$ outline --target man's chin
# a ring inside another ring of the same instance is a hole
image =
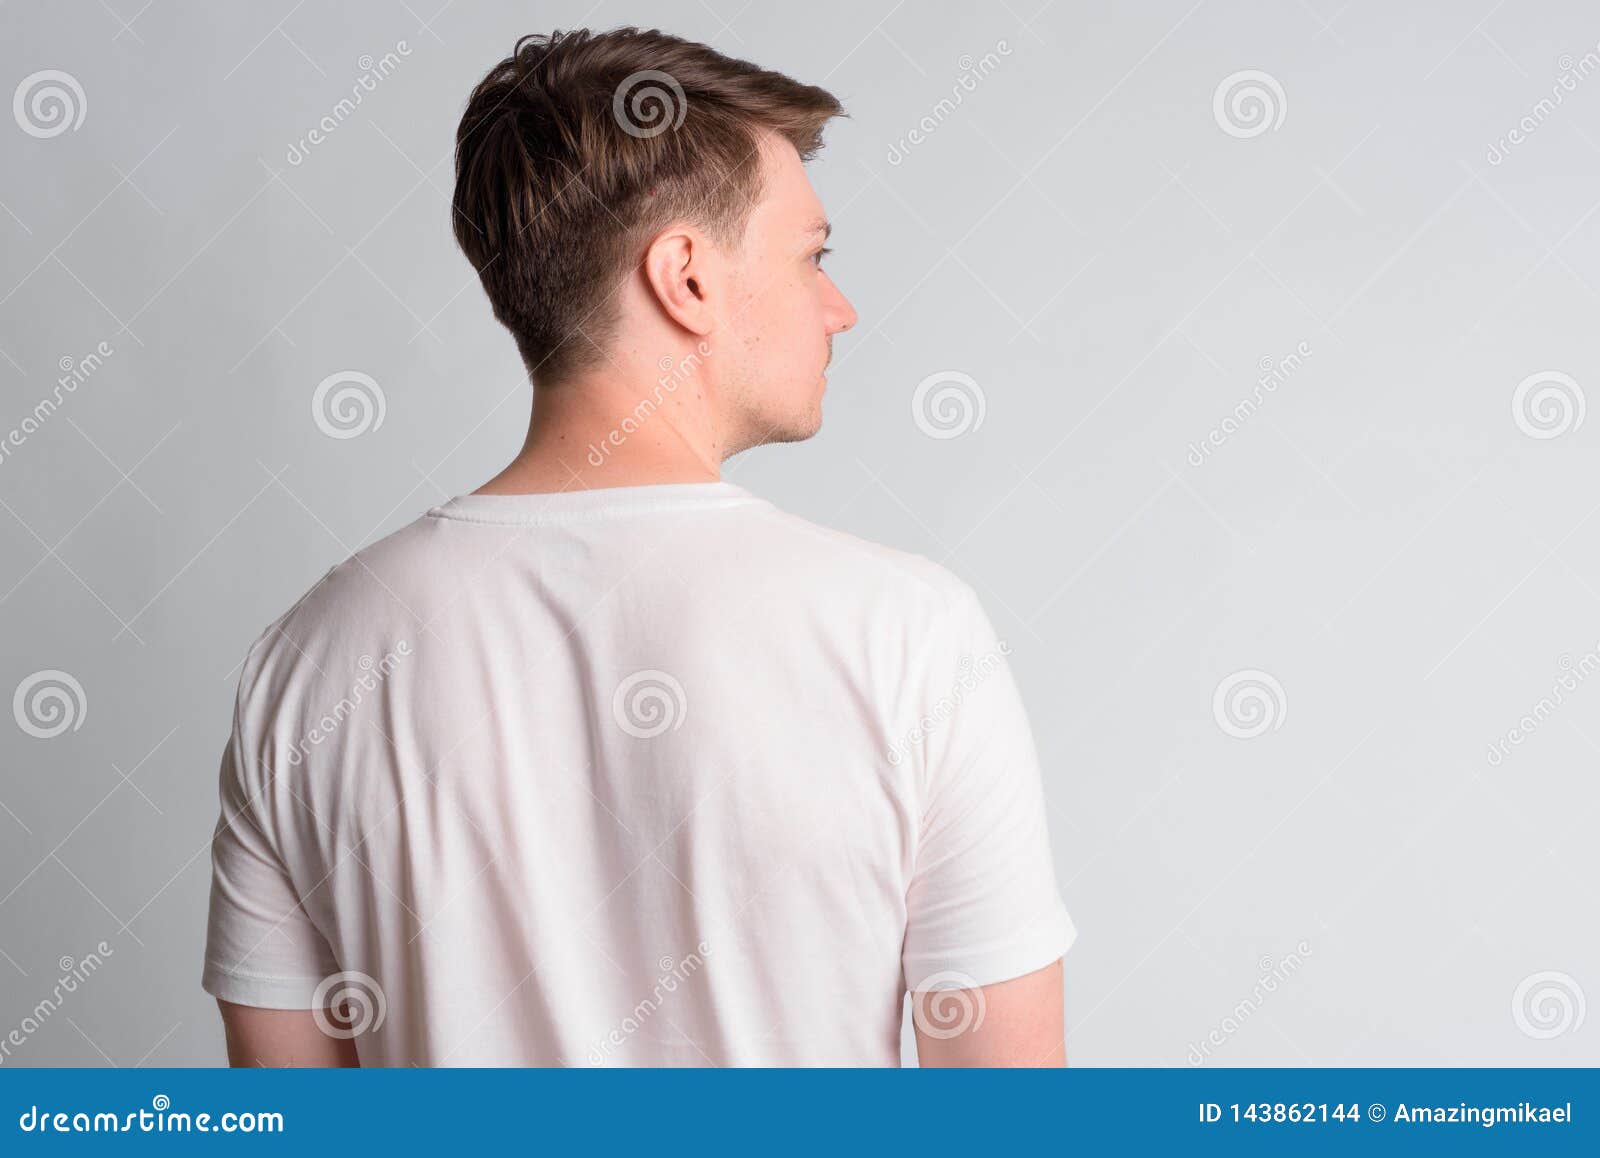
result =
[[[813,437],[820,429],[820,422],[805,428],[794,427],[775,429],[762,441],[761,445],[768,445],[797,443],[806,441]]]
[[[785,427],[772,441],[790,443],[805,441],[813,437],[820,431],[822,424],[822,415],[820,402],[812,414]]]
[[[820,397],[809,414],[799,415],[787,415],[781,418],[770,418],[758,427],[759,438],[752,442],[751,446],[803,442],[819,433],[822,423],[822,409]]]

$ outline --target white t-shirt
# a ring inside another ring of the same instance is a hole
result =
[[[366,1065],[897,1065],[905,988],[970,988],[1024,975],[1059,959],[1075,936],[1055,881],[1036,754],[1006,654],[970,588],[930,561],[805,523],[728,482],[454,499],[335,568],[257,641],[245,662],[221,786],[204,988],[231,1003],[302,1010],[348,999],[347,1020],[326,1027],[351,1037]]]

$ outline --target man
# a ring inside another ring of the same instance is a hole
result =
[[[246,661],[223,776],[204,986],[220,1000],[234,1064],[895,1065],[908,989],[922,1065],[1064,1065],[1061,958],[1074,933],[1054,883],[1037,759],[1005,653],[969,587],[928,561],[803,523],[719,477],[723,460],[758,444],[806,439],[818,430],[832,338],[857,318],[822,266],[829,226],[802,167],[840,106],[830,94],[655,31],[527,37],[474,91],[458,132],[455,232],[535,382],[526,446],[495,478],[337,566],[258,641]]]

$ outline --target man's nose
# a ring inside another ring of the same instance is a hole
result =
[[[846,297],[835,287],[833,292],[835,298],[831,312],[829,334],[850,330],[855,326],[858,320],[857,313]]]

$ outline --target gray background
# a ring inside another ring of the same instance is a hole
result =
[[[1512,410],[1519,382],[1553,370],[1600,390],[1600,72],[1600,17],[1586,4],[1246,3],[904,5],[879,3],[318,4],[8,3],[0,12],[0,96],[44,68],[70,72],[85,93],[82,125],[43,139],[0,117],[0,438],[52,393],[60,368],[108,342],[114,353],[0,464],[0,701],[37,671],[68,671],[84,689],[70,729],[44,740],[0,712],[0,1038],[53,990],[61,963],[107,942],[114,954],[6,1064],[214,1064],[224,1057],[213,1004],[198,988],[216,783],[238,664],[256,634],[335,561],[497,470],[521,443],[529,391],[447,226],[452,134],[470,85],[526,31],[650,23],[836,90],[850,111],[811,172],[836,225],[834,275],[862,317],[838,343],[823,433],[809,444],[751,452],[726,476],[806,517],[939,559],[976,585],[1010,646],[1044,757],[1060,880],[1081,935],[1068,960],[1069,1058],[1078,1065],[1191,1065],[1191,1048],[1218,1029],[1204,1064],[1597,1064],[1600,940],[1594,919],[1600,679],[1581,680],[1600,640],[1599,418],[1555,414],[1557,437]],[[351,439],[326,437],[309,408],[317,383],[346,368],[372,375],[387,400],[383,425]],[[936,439],[912,409],[917,384],[942,370],[968,374],[984,400],[982,424]],[[1281,122],[1236,136],[1213,105],[1218,86],[1240,70],[1264,70],[1282,87]],[[1239,670],[1267,671],[1284,690],[1262,735],[1231,736],[1213,692]],[[1187,456],[1254,388],[1260,369],[1304,344],[1312,352],[1198,467]],[[410,53],[300,165],[287,152],[400,40]],[[1495,767],[1486,754],[1566,673],[1577,686]],[[1294,952],[1296,972],[1257,1002],[1262,966]],[[1491,164],[1490,149],[1527,116],[1533,130]]]

